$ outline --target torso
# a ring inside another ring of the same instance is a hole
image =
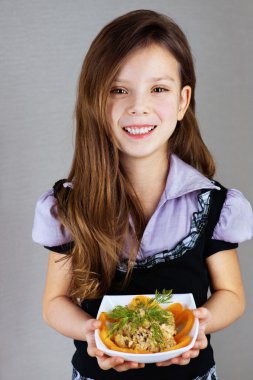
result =
[[[124,269],[119,268],[116,273],[115,280],[108,294],[153,294],[156,290],[161,291],[164,289],[173,289],[173,293],[192,293],[194,297],[197,307],[203,305],[207,299],[209,280],[205,257],[205,247],[219,216],[222,204],[216,203],[215,199],[215,205],[210,209],[214,215],[206,219],[205,217],[199,228],[199,236],[195,243],[188,242],[189,246],[185,247],[179,243],[177,251],[164,251],[158,252],[147,260],[137,262],[133,269],[129,283],[123,288],[118,285],[123,283],[125,274]],[[189,365],[185,366],[171,366],[162,368],[158,368],[155,364],[146,365],[144,369],[118,374],[115,370],[103,371],[98,368],[96,358],[91,358],[86,352],[86,342],[74,341],[77,349],[72,361],[73,365],[78,369],[82,376],[87,376],[96,380],[117,380],[130,379],[137,380],[151,378],[159,378],[159,380],[164,380],[169,378],[185,380],[204,379],[206,373],[215,365],[211,344],[205,350],[201,350],[199,357],[191,361]],[[83,301],[82,308],[95,318],[101,302],[101,298],[97,300]],[[221,203],[225,201],[221,196]]]

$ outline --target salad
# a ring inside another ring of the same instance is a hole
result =
[[[102,312],[99,316],[99,320],[102,322],[99,334],[102,341],[109,349],[123,352],[141,354],[149,354],[173,350],[186,346],[190,343],[192,338],[188,335],[192,328],[194,323],[194,316],[191,310],[185,309],[181,303],[171,303],[172,290],[168,291],[164,289],[162,293],[156,292],[153,298],[142,295],[135,296],[128,305],[114,307],[110,312]],[[167,304],[164,308],[161,306]]]

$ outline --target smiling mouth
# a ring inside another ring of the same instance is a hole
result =
[[[145,125],[141,126],[131,126],[123,127],[123,130],[129,134],[130,135],[147,135],[151,133],[157,126],[157,125]]]

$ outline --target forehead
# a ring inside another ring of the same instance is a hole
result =
[[[166,48],[159,45],[152,44],[146,47],[139,48],[133,52],[125,59],[117,73],[115,80],[126,81],[133,79],[137,76],[139,78],[150,77],[150,79],[155,78],[159,78],[174,81],[179,81],[179,64],[173,55]]]

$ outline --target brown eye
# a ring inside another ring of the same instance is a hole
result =
[[[162,87],[155,87],[153,90],[153,92],[159,92],[157,93],[166,92],[169,90]]]
[[[111,90],[110,93],[113,94],[127,94],[127,91],[121,88],[115,88]]]

